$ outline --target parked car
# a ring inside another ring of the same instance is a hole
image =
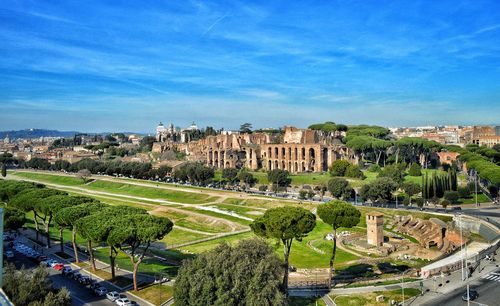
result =
[[[95,280],[91,280],[90,287],[89,285],[90,289],[95,290],[97,288],[101,287],[101,285]]]
[[[10,251],[6,251],[6,257],[9,258],[13,258],[14,257],[14,253],[13,252],[9,250]]]
[[[106,294],[106,298],[111,301],[114,301],[120,298],[120,296],[118,292],[117,291],[114,291],[110,292]]]
[[[115,300],[115,303],[119,306],[128,306],[132,305],[130,300],[129,299],[125,297],[126,298],[122,298]]]
[[[77,271],[75,271],[72,276],[73,279],[77,281],[81,278],[79,277],[82,277],[81,273]]]
[[[39,255],[41,256],[36,257],[36,261],[40,263],[43,261],[46,261],[47,259],[47,257],[43,255]]]
[[[463,302],[464,301],[468,301],[469,300],[471,301],[476,299],[480,296],[479,295],[477,291],[473,289],[469,289],[469,294],[467,294],[467,290],[462,297]]]
[[[65,276],[70,276],[74,273],[73,272],[72,268],[68,267],[64,267],[61,271],[62,275]]]
[[[454,207],[451,209],[457,211],[461,210],[461,207]]]
[[[99,296],[103,296],[107,294],[108,290],[104,287],[100,286],[102,287],[98,287],[93,291]]]
[[[91,283],[91,278],[88,276],[81,276],[78,281],[82,284],[85,285],[87,285]]]
[[[61,263],[57,263],[59,264],[54,265],[52,268],[58,271],[62,271],[60,270],[64,269],[64,265]]]

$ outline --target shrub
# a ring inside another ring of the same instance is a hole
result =
[[[299,198],[303,200],[306,199],[308,192],[307,190],[303,189],[302,188],[299,192]]]
[[[378,164],[375,164],[371,165],[368,169],[369,172],[378,173],[381,169],[381,168]]]
[[[348,186],[348,181],[342,178],[331,178],[328,183],[328,190],[332,195],[333,197],[337,198],[341,198],[345,193]]]
[[[354,178],[364,179],[365,177],[363,173],[358,166],[352,164],[348,166],[345,172],[345,176],[347,177]]]
[[[260,191],[267,191],[268,187],[267,185],[260,185],[258,189]]]
[[[410,200],[409,196],[406,196],[403,201],[403,205],[406,206],[408,206],[410,204]]]
[[[488,191],[493,198],[499,197],[498,196],[498,187],[494,185],[489,185],[488,187]]]
[[[346,171],[349,166],[351,165],[348,161],[342,160],[335,160],[330,167],[329,170],[331,176],[345,176]]]
[[[470,196],[470,188],[469,190],[468,186],[463,186],[465,187],[458,187],[457,190],[458,193],[460,198],[466,198]]]
[[[419,197],[415,199],[415,203],[416,203],[418,207],[423,207],[424,203],[424,199],[421,197]]]
[[[440,203],[442,206],[443,207],[446,209],[451,203],[449,200],[445,199],[444,199],[440,201]]]
[[[444,194],[444,199],[449,201],[451,203],[457,203],[459,198],[459,193],[456,191],[445,191]]]
[[[409,169],[409,172],[408,172],[410,176],[421,176],[422,174],[421,170],[421,166],[417,163],[412,163]]]

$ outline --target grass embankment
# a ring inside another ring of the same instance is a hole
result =
[[[402,290],[394,290],[392,291],[388,291],[370,292],[361,294],[343,295],[331,295],[331,298],[336,300],[335,301],[338,305],[347,306],[383,306],[388,305],[388,301],[394,300],[398,303],[402,301]],[[420,294],[420,290],[412,288],[405,288],[404,291],[405,301],[410,298],[416,296]],[[380,295],[384,295],[384,300],[380,302],[376,302],[376,297]]]
[[[288,305],[291,306],[326,306],[326,304],[321,298],[309,297],[289,297],[288,300]]]
[[[132,291],[130,292],[146,300],[155,305],[161,305],[173,296],[173,287],[170,285],[161,285],[159,284],[155,285],[151,284],[144,287],[140,287],[138,292]]]
[[[81,180],[70,176],[46,174],[27,172],[15,172],[14,175],[18,177],[49,183],[67,186],[77,186],[85,189],[103,192],[107,192],[122,195],[134,196],[143,198],[160,199],[178,203],[191,204],[200,204],[214,201],[218,198],[209,196],[211,195],[192,192],[186,192],[168,189],[142,186],[125,183],[100,180],[98,179],[86,184]]]

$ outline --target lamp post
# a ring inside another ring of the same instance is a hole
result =
[[[403,271],[402,274],[401,284],[402,292],[402,305],[404,306],[405,297],[404,292],[404,275],[410,272],[412,272],[412,270],[407,270],[409,271]]]

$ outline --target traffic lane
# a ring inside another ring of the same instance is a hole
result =
[[[499,305],[500,293],[500,287],[498,282],[481,279],[470,283],[470,289],[474,289],[478,292],[479,296],[472,304],[480,303],[491,306],[492,305]],[[466,293],[466,285],[463,286],[431,302],[423,305],[430,306],[450,306],[463,305],[467,303],[462,300],[462,295]]]
[[[49,273],[49,277],[55,288],[59,288],[66,287],[72,298],[72,305],[79,306],[89,304],[99,306],[110,306],[115,304],[108,300],[107,300],[105,296],[101,297],[97,296],[94,292],[87,287],[70,278],[62,276],[61,272],[55,270],[51,268],[46,268]],[[16,253],[15,258],[7,258],[8,262],[13,262],[18,270],[23,266],[28,269],[34,269],[39,265],[22,254]]]

